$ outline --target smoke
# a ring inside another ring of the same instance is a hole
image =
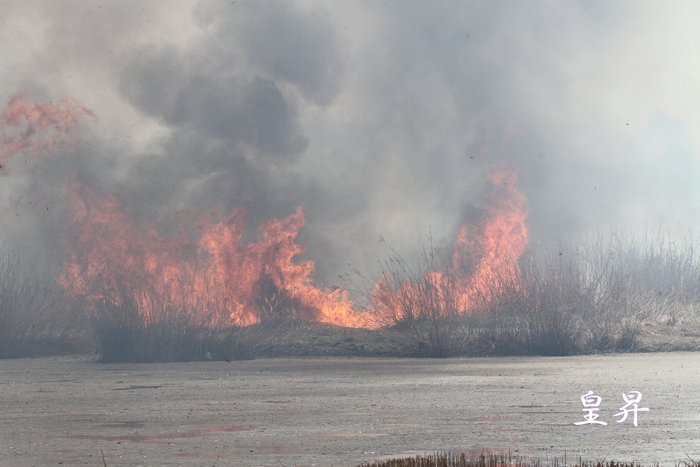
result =
[[[7,61],[0,90],[2,103],[21,90],[37,103],[71,96],[97,116],[85,124],[82,142],[37,160],[15,155],[11,172],[0,178],[2,236],[49,256],[61,251],[66,185],[73,173],[86,184],[120,197],[135,220],[156,220],[164,230],[175,212],[225,212],[237,207],[249,209],[249,228],[304,207],[307,222],[299,240],[317,265],[318,278],[331,282],[350,265],[372,275],[388,244],[409,255],[431,236],[438,241],[452,241],[460,224],[481,219],[490,168],[506,163],[519,169],[519,185],[527,198],[532,242],[610,228],[686,231],[700,220],[699,164],[700,120],[695,108],[700,67],[692,48],[700,38],[693,21],[700,7],[689,3],[617,2],[438,2],[202,1],[120,2],[7,2],[0,7],[0,50]]]

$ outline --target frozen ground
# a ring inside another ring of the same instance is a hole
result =
[[[546,457],[556,456],[658,461],[665,465],[690,457],[700,460],[700,353],[652,353],[554,358],[488,358],[438,360],[350,358],[264,359],[235,363],[99,364],[80,358],[43,358],[0,361],[0,465],[102,465],[102,452],[107,465],[319,465],[352,466],[375,458],[437,450],[517,450],[524,455]],[[639,414],[639,426],[635,428],[629,419],[621,424],[614,415],[624,403],[621,391],[638,390],[643,393],[642,405],[652,411]],[[583,420],[580,396],[590,389],[603,396],[599,420],[607,421],[608,426],[574,426],[574,422]]]

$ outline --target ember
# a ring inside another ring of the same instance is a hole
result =
[[[29,102],[24,94],[20,93],[11,98],[0,118],[0,172],[6,172],[9,159],[19,153],[26,153],[35,155],[47,153],[65,144],[74,144],[80,140],[78,132],[80,119],[88,116],[93,117],[93,113],[73,98],[65,97],[55,103],[41,104]]]

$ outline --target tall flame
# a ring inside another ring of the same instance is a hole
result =
[[[7,171],[7,163],[12,156],[22,152],[40,154],[54,150],[64,144],[73,144],[79,141],[78,127],[80,118],[87,116],[94,116],[91,111],[74,99],[69,97],[64,97],[55,103],[39,104],[29,102],[24,94],[20,93],[11,98],[0,118],[0,173]]]
[[[524,194],[517,189],[517,174],[514,170],[506,168],[497,168],[490,172],[492,188],[487,204],[487,213],[484,221],[476,226],[471,237],[466,226],[460,228],[455,244],[452,260],[452,269],[458,278],[457,282],[462,291],[461,304],[465,310],[475,305],[476,296],[481,300],[490,301],[505,284],[518,285],[521,279],[518,261],[527,247],[529,235],[526,223],[527,215],[527,201]],[[465,266],[467,252],[477,259],[473,271],[467,274]]]
[[[170,306],[176,305],[204,324],[215,325],[249,325],[268,320],[291,319],[314,321],[348,327],[375,327],[374,323],[366,314],[355,312],[345,292],[322,289],[312,285],[313,261],[295,262],[295,258],[303,253],[303,248],[294,242],[304,223],[304,214],[300,207],[287,218],[270,220],[259,228],[258,240],[247,244],[242,239],[246,224],[246,212],[235,210],[219,221],[200,226],[201,235],[193,241],[184,231],[165,239],[154,226],[138,226],[125,214],[123,205],[117,198],[94,191],[74,180],[70,186],[69,197],[73,210],[73,237],[69,243],[64,272],[59,282],[74,296],[84,298],[89,310],[103,299],[118,305],[125,289],[133,296],[141,316],[146,322],[160,319]]]
[[[513,169],[501,167],[489,171],[492,189],[487,200],[484,219],[470,229],[464,225],[460,227],[455,242],[450,265],[444,269],[426,272],[422,280],[417,281],[400,271],[399,278],[386,273],[375,286],[372,306],[376,314],[383,316],[384,322],[405,319],[409,313],[416,317],[429,313],[443,315],[469,313],[486,308],[505,286],[519,287],[521,279],[518,263],[528,244],[527,213],[526,197],[517,189],[517,174]]]
[[[296,259],[305,252],[295,241],[305,221],[301,207],[285,218],[270,220],[259,228],[257,239],[249,243],[243,240],[247,217],[245,210],[234,210],[217,221],[201,221],[197,236],[183,229],[166,237],[153,225],[140,225],[129,218],[120,199],[83,186],[74,178],[68,185],[69,211],[72,215],[64,269],[59,281],[72,296],[83,299],[89,312],[103,300],[119,306],[125,298],[133,301],[141,318],[146,322],[159,320],[175,310],[186,313],[203,325],[249,325],[268,320],[292,319],[351,327],[377,328],[387,310],[399,319],[407,312],[406,301],[429,307],[443,314],[454,310],[463,315],[489,305],[506,283],[517,286],[520,282],[518,262],[528,243],[526,198],[516,187],[517,175],[513,169],[502,167],[490,171],[492,189],[487,201],[483,220],[471,227],[462,226],[457,235],[450,265],[446,269],[426,271],[422,282],[392,281],[386,273],[375,286],[368,312],[355,312],[346,291],[316,287],[313,283],[314,262]],[[65,97],[54,103],[30,103],[24,94],[16,94],[0,116],[0,174],[7,171],[8,160],[20,153],[39,155],[79,141],[79,125],[82,118],[95,115],[74,99]]]

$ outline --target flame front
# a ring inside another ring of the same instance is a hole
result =
[[[72,296],[84,299],[89,312],[102,300],[119,305],[125,291],[134,301],[144,322],[155,321],[177,309],[204,325],[250,325],[263,321],[289,319],[312,321],[348,327],[377,327],[366,313],[355,312],[345,292],[321,289],[312,284],[313,261],[294,262],[304,249],[294,242],[305,221],[303,211],[299,208],[287,218],[271,220],[260,227],[257,242],[245,243],[242,239],[246,224],[246,212],[237,209],[220,221],[201,225],[199,237],[194,241],[184,231],[165,239],[154,226],[139,227],[125,214],[123,205],[117,198],[89,189],[75,180],[70,184],[69,199],[73,211],[72,238],[67,248],[65,268],[60,282]]]
[[[305,221],[301,207],[284,219],[272,219],[260,227],[257,239],[250,243],[244,241],[247,213],[236,209],[218,221],[201,221],[197,236],[181,228],[173,235],[165,236],[153,225],[139,225],[127,215],[120,200],[82,185],[75,179],[68,184],[68,209],[71,214],[64,270],[59,281],[71,296],[83,299],[89,314],[103,301],[119,306],[127,299],[133,301],[139,315],[146,323],[160,320],[175,312],[184,313],[197,323],[210,326],[251,325],[259,322],[290,319],[349,327],[375,328],[387,322],[387,313],[394,321],[412,313],[463,314],[486,308],[505,285],[518,287],[520,283],[518,261],[528,243],[526,198],[516,187],[517,175],[514,170],[503,167],[490,171],[492,190],[487,200],[484,219],[472,227],[462,226],[457,234],[450,267],[424,272],[422,281],[403,280],[398,282],[386,274],[375,285],[367,312],[356,312],[345,290],[319,288],[313,284],[314,262],[296,259],[305,252],[295,241]],[[80,119],[94,114],[74,99],[64,98],[55,103],[39,104],[29,102],[24,94],[18,94],[10,100],[0,118],[0,173],[4,172],[10,158],[19,153],[38,155],[48,153],[63,145],[78,143]]]
[[[501,168],[490,171],[492,190],[488,199],[484,220],[468,229],[465,225],[459,229],[450,266],[445,270],[426,271],[422,281],[396,283],[385,274],[374,287],[369,312],[356,312],[345,291],[319,288],[312,283],[314,264],[311,260],[294,261],[305,252],[296,239],[305,219],[301,207],[287,218],[270,220],[259,228],[257,241],[249,243],[243,241],[247,218],[245,210],[235,210],[217,222],[202,222],[196,239],[182,231],[166,238],[152,225],[139,226],[127,216],[119,199],[88,188],[73,179],[69,191],[69,204],[72,208],[72,238],[68,244],[65,267],[60,282],[72,296],[83,298],[89,312],[104,300],[119,306],[125,291],[134,301],[144,322],[159,320],[174,309],[185,312],[198,323],[211,326],[240,325],[287,319],[352,327],[376,328],[380,324],[405,318],[407,313],[463,314],[485,309],[505,285],[518,287],[520,280],[518,261],[528,243],[526,198],[516,187],[517,175],[513,170]]]

